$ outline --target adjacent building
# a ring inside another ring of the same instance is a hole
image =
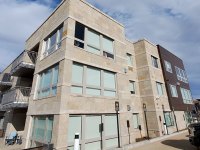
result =
[[[161,56],[160,48],[146,40],[140,40],[134,43],[126,39],[124,30],[124,26],[86,2],[81,0],[63,0],[51,15],[47,19],[27,40],[25,46],[25,51],[6,69],[1,74],[0,88],[2,97],[1,106],[2,129],[6,130],[6,136],[12,131],[20,132],[23,137],[23,148],[27,148],[40,146],[44,144],[52,143],[55,149],[62,150],[66,149],[73,150],[75,132],[80,134],[80,146],[81,150],[94,150],[101,149],[106,150],[134,143],[144,138],[152,138],[172,133],[177,131],[176,124],[186,124],[181,115],[185,115],[185,112],[189,113],[191,106],[191,101],[187,100],[187,104],[181,103],[181,97],[178,102],[184,105],[180,110],[175,105],[169,95],[167,81],[163,64],[163,56]],[[183,84],[182,88],[189,90],[189,85]],[[115,108],[116,102],[119,103],[119,113]],[[179,131],[187,127],[179,125]],[[174,86],[177,82],[169,82]],[[173,72],[173,77],[179,77]],[[175,65],[178,67],[184,69],[183,66]],[[166,61],[171,62],[167,58]]]
[[[192,97],[188,79],[184,66],[183,61],[179,58],[164,48],[162,46],[158,45],[158,49],[161,61],[165,83],[167,91],[170,107],[170,109],[174,111],[177,121],[177,125],[180,130],[187,126],[187,124],[192,121],[191,115],[193,100],[192,102]],[[186,124],[182,123],[181,124],[181,120],[185,120]]]

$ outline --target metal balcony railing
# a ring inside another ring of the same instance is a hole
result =
[[[26,69],[34,69],[35,67],[35,65],[37,57],[37,52],[31,51],[26,51],[26,50],[20,54],[14,61],[12,64],[11,71],[11,75],[16,75],[20,74],[16,72],[20,72],[19,70],[23,68]]]
[[[12,89],[3,94],[1,105],[4,107],[7,105],[9,105],[9,107],[27,107],[28,102],[29,100],[31,89],[30,87],[16,87]]]
[[[0,91],[2,91],[6,90],[12,86],[11,77],[12,76],[8,73],[3,73],[1,74],[0,75]]]

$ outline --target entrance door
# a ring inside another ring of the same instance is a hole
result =
[[[117,122],[116,115],[114,114],[107,114],[103,115],[78,115],[80,116],[74,115],[70,115],[69,121],[68,132],[68,148],[69,150],[73,150],[73,144],[75,132],[80,134],[80,149],[83,150],[104,150],[117,147],[118,143],[117,134]]]

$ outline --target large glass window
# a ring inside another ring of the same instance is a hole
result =
[[[171,73],[172,73],[172,70],[171,63],[167,61],[164,61],[166,70],[167,71]]]
[[[192,96],[190,90],[188,90],[183,88],[179,88],[181,89],[182,99],[183,97],[183,102],[187,104],[192,104],[193,103],[192,100]]]
[[[60,48],[62,39],[63,27],[60,27],[52,33],[50,34],[48,38],[47,37],[45,41],[46,45],[46,49],[44,54],[47,55],[51,53],[57,49]]]
[[[171,85],[170,83],[170,88],[172,97],[178,97],[178,95],[177,90],[175,85]]]
[[[131,94],[135,94],[136,93],[135,90],[135,81],[129,81],[129,86],[130,92]]]
[[[87,35],[87,47],[88,45],[87,49],[88,51],[96,54],[100,54],[100,34],[97,33],[97,32],[90,30],[88,30]]]
[[[133,66],[133,58],[131,54],[127,53],[126,56],[127,56],[127,60],[128,66]]]
[[[82,121],[82,117],[80,116],[71,116],[70,118],[69,116],[69,120],[68,133],[68,143],[73,143],[74,141],[74,139],[75,133],[79,133],[79,137],[80,139],[82,138],[81,125]]]
[[[176,74],[177,74],[177,78],[178,80],[183,82],[188,83],[188,81],[187,76],[185,71],[175,66]]]
[[[165,117],[166,125],[167,127],[172,126],[174,126],[174,121],[172,115],[172,113],[170,112],[166,112],[164,113]]]
[[[74,63],[73,62],[72,71],[72,83],[71,92],[77,94],[82,94],[98,96],[102,95],[110,97],[115,97],[116,93],[116,92],[115,73],[107,71],[92,67],[88,66],[84,66],[80,64]],[[85,92],[85,93],[82,92],[86,91]]]
[[[157,90],[158,95],[161,96],[164,94],[163,91],[163,84],[159,82],[156,82]]]
[[[53,67],[49,69],[48,69],[43,72],[39,74],[39,81],[37,93],[37,98],[42,98],[50,96],[55,96],[57,92],[57,86],[59,70],[58,69],[58,65],[57,65]]]
[[[32,137],[32,140],[35,141],[42,143],[46,143],[46,144],[51,142],[52,135],[53,123],[53,117],[51,116],[34,116],[33,119]]]
[[[106,114],[102,115],[71,115],[69,116],[68,133],[68,142],[67,140],[68,148],[66,149],[72,150],[74,145],[74,139],[75,133],[79,133],[80,137],[80,147],[84,146],[86,150],[98,150],[102,149],[102,145],[100,144],[105,143],[104,147],[107,149],[113,148],[117,147],[118,143],[117,138],[117,118],[115,114]]]
[[[76,22],[75,29],[75,38],[74,45],[81,48],[85,48],[88,51],[92,53],[100,55],[100,54],[108,58],[114,59],[114,51],[113,40],[110,38],[95,31],[87,27],[86,27],[82,24],[78,22]]]
[[[153,56],[151,56],[152,62],[152,66],[155,66],[153,67],[158,68],[158,58],[157,58]]]

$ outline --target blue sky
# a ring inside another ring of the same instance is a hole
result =
[[[200,14],[200,1],[190,0],[185,0],[184,2],[181,0],[164,0],[160,1],[156,0],[141,0],[143,1],[135,0],[86,0],[90,3],[112,17],[125,26],[127,38],[133,41],[137,41],[139,39],[146,38],[156,44],[160,44],[178,56],[183,59],[189,79],[191,85],[192,93],[195,98],[200,98],[200,79],[199,81],[200,73],[200,46],[199,42],[200,36],[200,20],[198,15]],[[50,14],[60,1],[61,0],[0,0],[0,52],[0,71],[4,69],[24,48],[24,42]]]

